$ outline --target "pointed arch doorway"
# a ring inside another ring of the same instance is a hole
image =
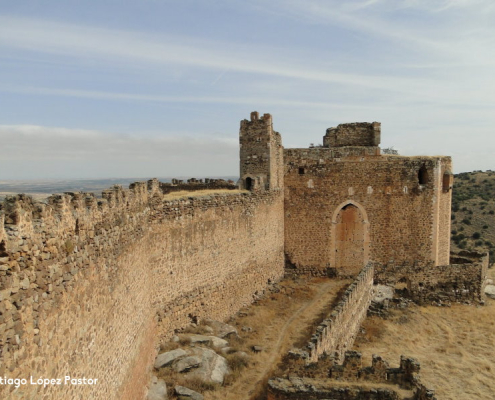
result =
[[[334,213],[332,221],[332,230],[331,235],[332,239],[331,250],[331,265],[336,271],[338,275],[350,276],[354,276],[359,273],[369,260],[369,249],[370,245],[369,232],[369,222],[366,212],[362,206],[353,201],[347,201],[338,206]]]

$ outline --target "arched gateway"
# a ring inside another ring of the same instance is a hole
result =
[[[370,243],[369,234],[369,223],[366,212],[362,206],[353,201],[346,201],[337,207],[332,219],[332,230],[331,235],[332,239],[331,250],[331,265],[339,275],[357,275],[369,259],[369,247]]]

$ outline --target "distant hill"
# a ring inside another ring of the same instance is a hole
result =
[[[451,239],[452,250],[464,249],[490,253],[490,263],[494,263],[495,243],[495,171],[488,170],[484,172],[478,171],[455,174],[452,203],[452,216]]]

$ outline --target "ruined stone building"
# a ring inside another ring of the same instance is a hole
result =
[[[334,128],[329,128],[323,138],[323,147],[296,149],[283,149],[279,133],[273,131],[271,115],[266,114],[260,118],[257,112],[252,112],[250,121],[241,121],[240,138],[241,151],[240,162],[242,187],[257,191],[284,189],[285,256],[288,264],[303,272],[334,273],[341,275],[356,275],[369,260],[384,264],[391,263],[396,264],[431,263],[436,266],[449,263],[450,243],[450,211],[453,177],[450,157],[410,157],[380,154],[381,127],[379,122],[342,124]]]
[[[323,148],[283,149],[281,135],[273,130],[272,116],[254,113],[240,124],[240,186],[248,192],[168,199],[165,195],[182,184],[162,185],[156,180],[131,184],[128,190],[117,185],[103,192],[101,199],[90,193],[68,193],[49,197],[46,202],[37,202],[25,195],[9,196],[0,207],[0,376],[98,378],[98,385],[0,385],[0,398],[77,399],[140,399],[145,391],[158,343],[170,337],[175,329],[187,326],[193,318],[226,319],[254,300],[270,283],[281,279],[285,273],[330,276],[353,276],[355,281],[304,350],[309,360],[333,352],[340,361],[349,349],[370,302],[373,282],[405,282],[413,300],[422,303],[439,298],[457,301],[465,299],[481,300],[488,258],[466,253],[449,256],[451,194],[453,179],[450,157],[409,157],[380,154],[380,123],[351,123],[328,129],[323,139]],[[194,190],[194,181],[186,189]]]

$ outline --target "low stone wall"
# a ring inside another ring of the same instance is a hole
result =
[[[334,357],[336,361],[342,361],[344,356],[345,351],[351,348],[353,344],[361,323],[366,317],[368,308],[371,302],[373,291],[373,277],[374,273],[373,264],[369,263],[358,275],[354,281],[349,285],[342,298],[328,316],[317,328],[306,348],[291,353],[295,356],[299,355],[309,363],[315,363],[324,354]]]
[[[0,206],[0,376],[17,381],[0,385],[0,397],[8,399],[73,399],[80,398],[103,399],[139,399],[143,397],[159,339],[171,336],[174,329],[184,327],[195,317],[208,315],[218,319],[225,319],[259,295],[269,282],[280,279],[283,274],[283,198],[280,192],[228,194],[186,198],[165,202],[157,180],[131,184],[129,191],[117,186],[103,192],[103,200],[90,193],[71,193],[49,197],[46,203],[39,203],[24,195],[8,197]],[[93,379],[91,383],[65,381],[67,377]],[[44,384],[35,384],[42,379],[62,379]]]
[[[427,388],[421,383],[419,374],[420,370],[420,365],[418,361],[409,357],[401,356],[399,368],[390,368],[388,362],[384,360],[379,356],[373,355],[371,366],[363,367],[361,353],[354,351],[348,351],[345,355],[342,365],[335,365],[330,368],[329,378],[335,380],[349,382],[372,382],[375,384],[393,384],[398,386],[403,389],[414,390],[414,400],[436,400],[433,390]]]
[[[334,399],[349,400],[379,400],[383,399],[406,400],[436,400],[433,390],[428,389],[421,383],[419,374],[421,365],[413,358],[401,356],[399,368],[390,368],[388,362],[374,354],[371,366],[363,367],[361,353],[354,351],[346,351],[342,364],[335,364],[330,367],[328,379],[313,379],[305,377],[296,377],[290,374],[288,379],[274,378],[268,382],[268,400]]]
[[[347,385],[342,385],[334,386],[320,382],[315,382],[311,380],[303,378],[294,378],[288,379],[276,378],[269,381],[268,386],[267,400],[326,400],[330,399],[335,400],[403,400],[395,390],[387,388],[364,387]]]
[[[407,284],[407,296],[419,304],[428,304],[442,302],[460,302],[473,301],[480,302],[485,299],[484,289],[486,284],[487,272],[489,261],[488,254],[481,254],[472,252],[462,251],[451,255],[451,264],[436,266],[432,264],[422,265],[375,265],[375,283],[392,284],[402,282]]]

